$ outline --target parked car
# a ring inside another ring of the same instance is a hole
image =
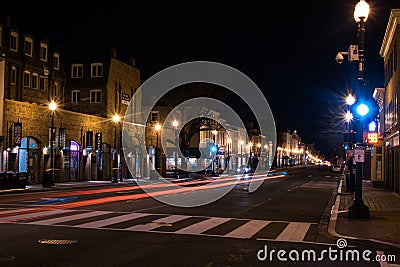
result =
[[[339,165],[333,165],[331,169],[332,172],[341,172],[342,171],[342,167]]]

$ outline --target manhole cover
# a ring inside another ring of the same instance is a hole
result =
[[[77,243],[77,240],[58,239],[42,239],[38,241],[38,242],[42,244],[57,245],[65,245]]]
[[[163,226],[170,226],[171,228],[172,224],[169,223],[159,222],[150,222],[145,225]]]
[[[2,262],[11,261],[15,259],[15,257],[11,256],[0,256],[0,262]]]

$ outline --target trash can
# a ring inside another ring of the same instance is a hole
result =
[[[47,169],[49,170],[44,171],[42,179],[42,186],[45,188],[53,187],[55,184],[54,185],[53,175],[53,171],[51,169]]]
[[[22,188],[22,189],[26,188],[27,183],[28,179],[28,173],[26,172],[17,172],[16,175],[16,187],[18,188]]]

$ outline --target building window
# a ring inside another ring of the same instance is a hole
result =
[[[54,53],[53,59],[53,63],[55,65],[53,66],[55,70],[59,70],[59,63],[60,65],[59,55],[58,53]]]
[[[55,82],[53,88],[53,97],[55,97],[59,95],[59,83],[57,82]]]
[[[47,62],[47,50],[48,52],[47,44],[43,43],[40,43],[40,60]]]
[[[80,103],[80,90],[73,90],[72,93],[71,99],[71,103]]]
[[[90,103],[101,103],[101,90],[90,90]]]
[[[31,80],[31,85],[32,89],[38,89],[38,74],[34,73],[33,75],[32,73]]]
[[[33,44],[32,46],[33,42],[32,39],[29,37],[25,37],[24,46],[24,51],[25,55],[32,56],[32,50]]]
[[[159,120],[159,115],[158,117],[159,113],[158,111],[151,111],[150,118],[151,122],[158,122]]]
[[[94,63],[92,64],[91,65],[91,77],[102,77],[103,73],[103,67],[102,63]]]
[[[40,91],[45,91],[46,87],[45,80],[44,76],[40,76],[39,79],[39,87]]]
[[[23,86],[26,87],[30,87],[30,72],[26,71],[25,70],[23,77]]]
[[[73,64],[72,67],[71,78],[82,78],[83,76],[83,65],[81,64]]]
[[[17,76],[17,70],[15,66],[12,66],[11,71],[11,84],[15,84],[14,85],[16,84]]]
[[[18,33],[14,32],[11,32],[10,39],[10,50],[14,51],[18,51]]]

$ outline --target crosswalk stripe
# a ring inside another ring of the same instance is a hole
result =
[[[278,241],[302,241],[304,238],[308,230],[311,225],[311,223],[291,222],[286,227],[276,239]]]
[[[32,208],[26,208],[24,209],[18,209],[4,210],[0,211],[0,215],[2,215],[12,213],[16,213],[16,212],[20,213],[30,211],[34,211],[38,209]]]
[[[174,233],[189,234],[199,234],[217,226],[230,220],[232,220],[229,218],[210,218],[210,219],[196,223],[192,225],[188,226],[177,231]]]
[[[130,220],[152,215],[153,214],[139,213],[129,213],[131,214],[127,214],[110,218],[81,224],[77,225],[75,225],[75,227],[88,228],[96,228],[114,224]]]
[[[259,231],[263,228],[270,223],[270,221],[256,220],[252,220],[239,227],[224,236],[230,237],[241,238],[250,238]]]
[[[111,213],[113,212],[105,211],[93,211],[91,212],[72,215],[55,218],[43,220],[36,221],[32,222],[28,222],[28,224],[44,225],[61,224],[65,222],[81,219],[97,216]]]
[[[39,212],[24,214],[12,216],[5,217],[0,219],[0,222],[10,222],[27,219],[34,217],[46,216],[51,215],[66,213],[71,212],[71,210],[63,210],[59,209],[61,210],[51,210]]]
[[[131,227],[127,228],[125,228],[125,230],[140,231],[149,231],[157,228],[164,225],[160,225],[163,223],[167,224],[171,224],[191,217],[192,216],[180,215],[170,215],[172,216],[165,217],[152,221],[152,223],[139,225],[135,225]]]

